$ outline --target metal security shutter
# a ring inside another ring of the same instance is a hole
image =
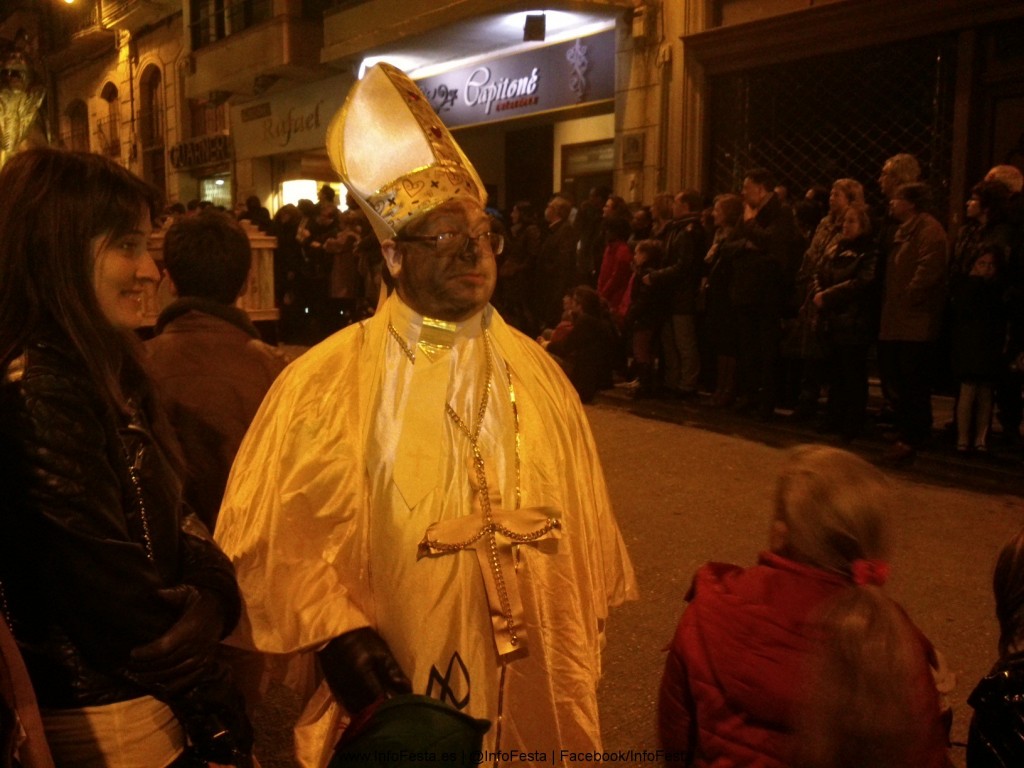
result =
[[[709,77],[710,102],[709,149],[711,192],[738,191],[746,168],[766,167],[797,196],[816,183],[828,187],[836,178],[851,177],[863,183],[870,204],[882,203],[876,180],[884,159],[899,152],[910,152],[921,162],[923,179],[933,185],[939,217],[945,219],[951,171],[956,40],[950,35],[837,53]]]

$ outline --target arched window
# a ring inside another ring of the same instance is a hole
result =
[[[166,190],[166,178],[164,134],[164,100],[162,74],[159,68],[151,64],[143,70],[140,80],[139,136],[141,143],[143,177],[159,189]]]
[[[83,100],[75,100],[68,105],[66,112],[66,117],[68,129],[64,137],[64,142],[67,147],[76,151],[89,151],[90,147],[89,139],[88,108]]]
[[[107,82],[103,88],[100,95],[107,105],[107,115],[98,121],[97,132],[103,153],[114,158],[119,158],[121,153],[120,138],[120,106],[118,88],[111,82]]]

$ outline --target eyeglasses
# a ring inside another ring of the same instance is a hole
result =
[[[474,236],[461,232],[444,232],[437,235],[401,235],[396,239],[403,241],[422,242],[432,244],[439,256],[447,256],[465,253],[469,251],[471,242],[478,249],[488,250],[495,255],[499,255],[503,252],[504,242],[503,235],[492,232],[487,232]]]

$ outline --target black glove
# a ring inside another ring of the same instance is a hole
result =
[[[144,686],[156,688],[166,697],[173,697],[193,687],[211,666],[223,629],[222,607],[215,593],[187,585],[161,590],[161,595],[181,610],[180,618],[161,636],[147,644],[132,650],[126,676]]]
[[[245,711],[243,698],[233,683],[229,669],[222,664],[214,664],[198,685],[171,699],[168,703],[188,735],[192,754],[200,759],[204,766],[208,763],[234,766],[238,768],[252,768],[253,731]]]
[[[389,694],[406,694],[411,692],[411,683],[395,659],[383,638],[372,628],[364,627],[346,633],[329,642],[317,655],[325,678],[335,698],[343,704],[350,714],[356,714],[377,700]]]

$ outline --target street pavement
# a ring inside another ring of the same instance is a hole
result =
[[[812,432],[736,418],[701,426],[675,424],[663,418],[645,418],[632,412],[636,404],[617,398],[606,398],[587,408],[620,525],[636,569],[642,599],[615,609],[610,618],[600,698],[605,749],[638,751],[656,749],[654,717],[664,649],[685,606],[683,599],[695,569],[709,559],[750,566],[766,546],[775,480],[789,446],[819,438]],[[965,698],[994,661],[998,634],[991,591],[991,571],[998,548],[1024,523],[1024,499],[1010,492],[981,492],[955,486],[940,472],[941,485],[930,480],[928,471],[891,473],[895,501],[893,574],[886,591],[904,605],[911,617],[947,658],[959,681],[951,699],[954,710],[953,741],[965,743],[970,711]],[[964,748],[953,747],[954,765],[964,766]],[[676,415],[685,409],[674,403],[669,409]],[[641,758],[624,765],[651,765]],[[870,455],[872,446],[853,446]],[[642,404],[644,413],[660,405]]]
[[[775,479],[790,446],[824,439],[807,425],[793,424],[781,416],[770,423],[711,410],[702,404],[631,400],[613,390],[587,408],[619,523],[635,566],[642,598],[613,610],[609,620],[600,698],[605,749],[634,757],[616,762],[617,766],[656,766],[643,754],[657,749],[655,726],[656,696],[666,647],[685,604],[683,599],[695,569],[708,559],[750,565],[766,546]],[[1011,453],[993,460],[966,459],[936,445],[909,468],[891,473],[895,498],[893,574],[886,588],[945,655],[960,681],[951,698],[954,709],[953,741],[965,743],[970,711],[965,698],[996,657],[997,630],[991,592],[991,571],[998,548],[1024,523],[1024,501],[1020,493],[1019,459]],[[290,768],[288,719],[294,714],[294,702],[284,690],[276,690],[259,714],[262,768]],[[872,460],[879,457],[885,444],[871,436],[846,446]],[[954,765],[964,766],[964,748],[953,747]]]

